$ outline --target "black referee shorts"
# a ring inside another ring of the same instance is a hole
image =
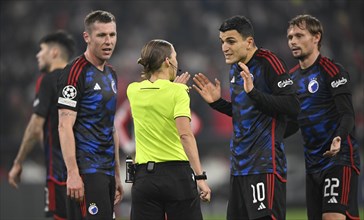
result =
[[[142,164],[137,166],[135,176],[135,180],[132,187],[132,197],[131,220],[164,220],[165,216],[169,220],[202,220],[202,214],[200,206],[200,199],[198,194],[197,185],[194,179],[194,173],[187,161],[170,161],[172,162],[155,163],[153,169],[152,164],[147,171],[147,164]]]

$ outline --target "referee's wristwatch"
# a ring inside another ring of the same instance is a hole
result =
[[[206,180],[207,178],[206,172],[204,170],[203,173],[200,175],[195,175],[195,180]]]

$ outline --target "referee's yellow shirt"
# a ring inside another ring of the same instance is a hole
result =
[[[175,118],[180,117],[186,117],[191,118],[190,105],[190,99],[188,93],[188,87],[183,84],[170,82],[169,80],[163,80],[159,79],[153,83],[148,80],[140,82],[135,82],[130,84],[127,89],[127,96],[129,100],[134,123],[134,127],[136,144],[136,155],[135,162],[141,164],[146,163],[149,161],[162,162],[178,160],[187,161],[188,159],[182,146],[176,126]]]

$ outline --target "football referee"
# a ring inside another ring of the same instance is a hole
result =
[[[202,219],[200,200],[210,202],[211,191],[206,182],[206,175],[201,166],[196,141],[190,127],[191,116],[190,111],[190,100],[187,86],[181,83],[174,83],[178,67],[175,50],[172,44],[164,40],[152,40],[145,45],[141,52],[141,57],[138,61],[144,68],[142,75],[144,81],[131,83],[128,87],[127,94],[131,107],[134,124],[136,144],[136,167],[135,178],[132,188],[132,197],[131,220],[162,220],[166,218],[170,220],[183,219],[195,220]],[[200,189],[199,194],[196,185]]]

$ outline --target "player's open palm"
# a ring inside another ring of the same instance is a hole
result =
[[[68,195],[71,199],[75,199],[79,201],[82,201],[84,196],[84,186],[83,181],[79,174],[68,174],[67,181],[67,197]]]
[[[15,188],[18,188],[18,183],[20,182],[20,178],[22,170],[22,166],[18,163],[14,163],[14,164],[9,172],[8,177],[8,181],[11,186]]]
[[[253,81],[251,74],[248,67],[243,63],[241,62],[238,63],[242,70],[240,73],[240,74],[244,80],[244,89],[246,93],[248,93],[254,88]]]
[[[336,155],[340,150],[341,144],[341,138],[338,136],[334,138],[331,144],[330,150],[325,152],[323,155],[324,156],[332,157]]]
[[[193,87],[201,96],[207,103],[211,103],[217,101],[221,96],[221,88],[220,81],[216,79],[215,80],[215,84],[212,83],[204,74],[200,73],[197,73],[193,78],[194,83]]]

